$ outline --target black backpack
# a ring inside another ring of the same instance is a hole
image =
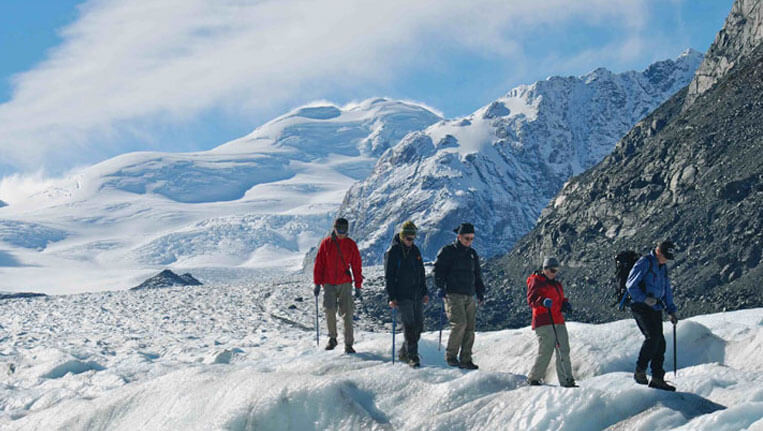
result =
[[[630,296],[627,291],[626,283],[631,270],[641,256],[633,250],[626,250],[617,254],[615,258],[615,275],[617,290],[616,302],[620,310],[623,310],[625,306],[630,306]],[[645,283],[643,280],[639,283],[639,287],[644,291],[646,291]],[[651,260],[649,260],[649,271],[652,270]]]

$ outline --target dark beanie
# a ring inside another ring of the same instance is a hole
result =
[[[671,260],[675,258],[673,251],[677,246],[670,240],[666,240],[658,243],[658,247],[666,259]]]
[[[475,233],[474,226],[470,223],[462,223],[458,228],[454,229],[454,232],[458,234],[473,234]]]
[[[346,233],[348,229],[349,225],[348,220],[340,217],[335,220],[334,224],[334,228],[340,233]]]

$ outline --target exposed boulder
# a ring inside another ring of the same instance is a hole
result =
[[[130,289],[131,290],[138,290],[164,288],[178,286],[198,286],[203,284],[189,273],[179,275],[168,269],[166,269],[145,281],[139,285]]]

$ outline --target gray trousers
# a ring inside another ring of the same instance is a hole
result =
[[[460,362],[465,363],[472,361],[472,351],[475,335],[476,302],[473,296],[469,295],[453,293],[447,293],[445,299],[445,309],[451,328],[446,350],[446,358],[457,358]]]
[[[337,338],[337,310],[344,321],[344,343],[348,346],[352,346],[354,341],[353,330],[353,321],[354,303],[352,293],[352,283],[346,283],[338,285],[323,284],[324,291],[323,304],[330,338]]]
[[[412,358],[418,354],[418,342],[424,325],[423,308],[423,303],[421,299],[417,300],[404,299],[397,301],[398,309],[404,330],[404,342],[399,353],[401,357],[405,356]]]
[[[551,356],[554,352],[556,342],[554,333],[554,329],[551,324],[538,327],[534,330],[539,343],[538,352],[536,359],[528,378],[530,380],[544,380]],[[559,351],[555,356],[557,377],[561,385],[573,383],[574,381],[570,359],[570,350],[567,330],[564,324],[555,325],[559,343]]]

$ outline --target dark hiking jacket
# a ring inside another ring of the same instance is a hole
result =
[[[401,241],[398,234],[396,234],[390,247],[384,255],[384,263],[386,288],[390,301],[396,301],[404,299],[419,300],[428,295],[425,279],[425,272],[422,258],[418,247],[414,244],[411,248],[407,248]]]
[[[474,248],[464,246],[457,240],[441,248],[435,262],[435,284],[439,290],[443,290],[447,293],[455,293],[476,296],[480,300],[484,300],[485,287],[482,279],[479,258]]]

